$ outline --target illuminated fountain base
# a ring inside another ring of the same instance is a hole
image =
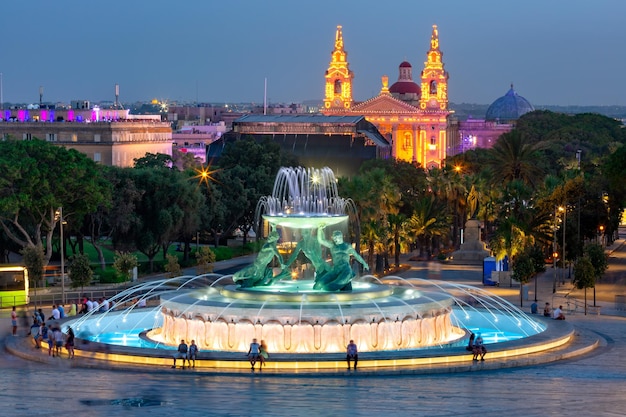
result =
[[[445,293],[425,292],[413,288],[362,283],[354,283],[353,292],[331,293],[312,290],[312,281],[290,281],[264,287],[242,289],[235,286],[213,287],[161,296],[163,323],[162,328],[148,333],[149,338],[173,346],[183,340],[195,340],[201,350],[235,352],[245,352],[253,338],[266,341],[270,353],[332,353],[343,352],[350,339],[355,340],[361,352],[413,349],[450,343],[465,337],[465,332],[452,324],[451,315],[454,298]]]

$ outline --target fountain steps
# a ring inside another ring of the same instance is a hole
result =
[[[489,350],[486,362],[473,362],[471,355],[462,346],[406,351],[360,352],[359,373],[380,375],[391,374],[416,374],[462,372],[538,365],[571,358],[586,354],[607,343],[595,333],[577,330],[570,323],[545,320],[548,327],[546,331],[522,340],[506,342],[488,346]],[[45,348],[38,350],[34,349],[30,338],[16,338],[6,337],[6,349],[12,354],[30,360],[63,366],[109,369],[119,369],[163,372],[172,365],[172,351],[107,346],[92,342],[84,345],[77,341],[76,358],[68,363],[65,351],[61,359],[49,357]],[[262,371],[269,375],[290,375],[294,373],[317,375],[329,373],[345,372],[346,364],[344,354],[273,354]],[[200,352],[194,371],[202,373],[238,374],[251,371],[245,353],[219,352]]]

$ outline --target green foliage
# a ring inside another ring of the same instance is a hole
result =
[[[522,284],[522,285],[528,283],[532,277],[534,277],[536,274],[535,266],[533,260],[528,253],[523,253],[517,257],[513,269],[512,278],[516,280]]]
[[[167,261],[164,267],[166,272],[168,272],[168,277],[173,278],[182,275],[182,271],[179,262],[178,257],[170,254],[166,254]]]
[[[118,273],[118,271],[111,267],[110,267],[103,270],[99,269],[94,275],[94,279],[102,283],[121,283],[126,281],[127,279],[126,277]]]
[[[588,258],[592,265],[594,270],[595,279],[598,280],[602,277],[604,273],[608,268],[608,257],[604,250],[603,246],[599,244],[593,243],[585,246],[584,252],[586,257]]]
[[[28,246],[21,250],[20,252],[23,257],[23,261],[28,271],[29,277],[32,282],[36,283],[40,283],[43,278],[43,271],[45,260],[45,256],[44,251],[42,246],[38,245],[36,246]]]
[[[71,283],[71,288],[81,288],[91,283],[94,274],[91,268],[90,263],[88,256],[81,254],[75,254],[71,259],[70,267],[69,272],[69,276]]]
[[[9,238],[22,247],[46,244],[46,264],[52,255],[52,235],[59,220],[56,212],[60,206],[64,209],[64,220],[80,222],[85,214],[92,212],[106,199],[107,187],[102,181],[102,171],[99,165],[80,152],[40,140],[7,140],[0,143],[0,224]]]
[[[146,153],[144,157],[134,159],[134,168],[168,168],[172,166],[173,162],[172,157],[166,154],[159,154],[161,153],[154,154],[150,153]]]
[[[596,273],[590,259],[586,256],[583,256],[575,262],[573,270],[574,274],[573,283],[578,289],[582,289],[591,288],[595,286],[595,279]]]
[[[543,272],[545,272],[546,268],[545,263],[545,257],[543,251],[539,245],[533,245],[528,251],[528,255],[532,262],[534,270],[536,274]]]
[[[138,266],[137,258],[134,254],[126,252],[120,252],[116,251],[114,258],[114,264],[113,266],[116,271],[127,280],[129,280],[132,269]]]
[[[197,260],[198,272],[201,273],[206,273],[213,272],[213,264],[216,260],[216,255],[210,248],[206,246],[202,246],[195,254]]]

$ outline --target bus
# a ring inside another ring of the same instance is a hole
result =
[[[23,305],[29,304],[29,295],[28,274],[27,270],[24,266],[10,265],[0,265],[0,308]]]

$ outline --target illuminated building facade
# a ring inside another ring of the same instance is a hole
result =
[[[530,102],[516,92],[511,84],[510,90],[503,96],[495,100],[488,108],[484,119],[476,119],[468,118],[467,120],[458,122],[458,141],[452,144],[454,151],[451,155],[460,153],[477,148],[491,148],[502,134],[510,132],[514,127],[518,119],[525,114],[534,111],[534,108]]]
[[[47,109],[25,109],[3,110],[0,120],[0,139],[12,138],[26,140],[44,140],[59,146],[79,151],[95,161],[108,166],[130,167],[134,165],[134,159],[143,157],[148,153],[159,153],[172,155],[172,131],[170,123],[160,121],[160,116],[138,115],[130,115],[128,110],[91,108],[87,109],[51,110]]]
[[[433,24],[430,46],[420,77],[421,86],[412,80],[412,65],[405,61],[400,64],[398,81],[389,88],[387,75],[382,77],[382,85],[379,95],[360,103],[354,103],[352,93],[352,84],[353,74],[349,69],[343,38],[342,27],[338,25],[335,38],[335,47],[331,55],[331,61],[325,76],[325,96],[323,113],[327,115],[364,115],[368,121],[375,125],[391,144],[394,158],[418,164],[427,168],[439,167],[448,154],[448,137],[452,131],[449,126],[449,116],[452,112],[448,109],[448,73],[444,70],[443,55],[439,46],[439,36],[437,26]]]

